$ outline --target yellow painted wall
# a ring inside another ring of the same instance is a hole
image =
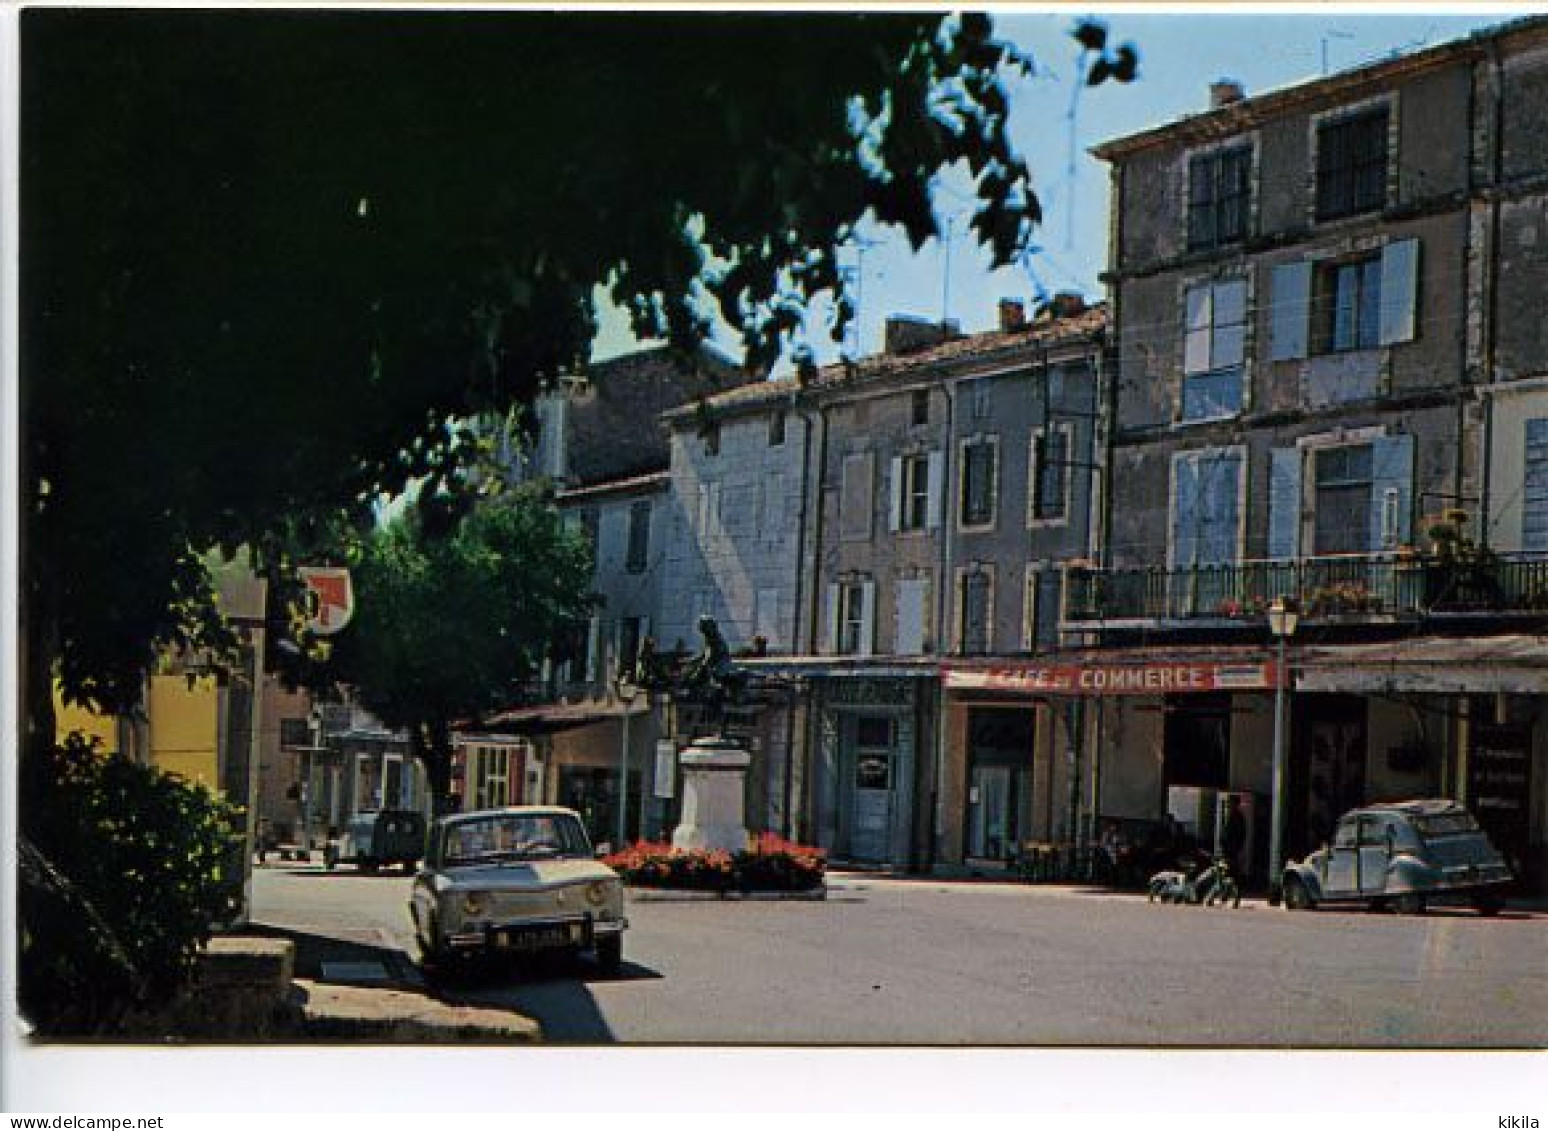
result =
[[[106,753],[116,752],[118,744],[117,721],[115,717],[98,715],[79,705],[64,703],[56,687],[55,693],[56,733],[61,741],[71,732],[80,732],[89,740],[96,738],[99,743],[99,749]]]
[[[151,762],[160,769],[203,784],[214,791],[218,786],[218,687],[212,677],[198,677],[190,688],[187,677],[180,675],[152,676],[150,682],[149,703]]]

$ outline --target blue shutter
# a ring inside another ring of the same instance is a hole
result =
[[[1271,331],[1270,360],[1278,361],[1304,358],[1308,355],[1310,322],[1311,263],[1303,261],[1275,266],[1272,271],[1271,300]]]
[[[1199,509],[1199,480],[1197,459],[1181,456],[1173,460],[1173,501],[1172,564],[1175,568],[1188,568],[1197,563]]]
[[[1367,546],[1375,552],[1412,542],[1412,525],[1411,520],[1413,489],[1414,440],[1411,434],[1378,437],[1372,444],[1372,493]],[[1387,495],[1395,492],[1396,504],[1395,545],[1389,545],[1384,539],[1384,511],[1388,506]]]
[[[1234,562],[1237,558],[1239,523],[1239,501],[1241,478],[1241,453],[1232,451],[1204,457],[1201,470],[1202,517],[1199,546],[1199,563],[1213,565]]]
[[[1419,273],[1419,242],[1416,238],[1390,243],[1383,249],[1380,268],[1380,291],[1379,344],[1384,346],[1413,340],[1416,335],[1416,307]]]
[[[1526,420],[1525,431],[1524,475],[1521,546],[1526,551],[1548,551],[1548,418]]]
[[[1271,453],[1271,462],[1269,488],[1269,531],[1267,553],[1271,559],[1292,559],[1298,556],[1301,525],[1303,453],[1296,447],[1274,449]]]

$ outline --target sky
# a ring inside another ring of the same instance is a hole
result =
[[[992,328],[999,298],[1021,298],[1031,304],[1041,294],[1073,289],[1096,301],[1104,295],[1099,276],[1107,263],[1108,166],[1088,153],[1091,146],[1207,110],[1209,83],[1224,76],[1242,82],[1249,97],[1449,40],[1522,15],[1521,8],[1478,7],[1475,15],[1457,16],[1454,8],[1403,8],[1399,14],[1359,12],[1330,6],[1314,13],[1268,15],[1244,12],[1147,14],[1113,11],[1097,17],[1108,27],[1109,46],[1132,41],[1141,55],[1137,81],[1082,89],[1075,80],[1079,47],[1068,34],[1080,13],[997,12],[996,33],[1032,54],[1040,73],[1012,87],[1012,137],[1031,167],[1045,218],[1032,240],[1037,250],[1022,267],[990,271],[986,257],[965,234],[970,213],[965,183],[939,185],[936,211],[951,239],[933,241],[914,255],[903,238],[883,228],[862,229],[863,246],[853,246],[842,256],[859,302],[859,318],[843,346],[833,345],[819,326],[825,310],[814,308],[810,341],[822,363],[879,351],[886,317],[891,314],[955,320],[968,332]],[[605,313],[594,357],[601,359],[635,348],[621,317]],[[719,342],[734,351],[736,339],[728,333]]]

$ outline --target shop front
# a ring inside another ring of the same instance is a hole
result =
[[[1189,845],[1211,852],[1220,847],[1229,813],[1240,809],[1246,824],[1245,864],[1250,875],[1261,875],[1266,864],[1276,664],[1256,650],[1191,653],[1114,649],[1065,655],[1056,663],[952,664],[943,671],[949,725],[954,722],[948,757],[962,775],[960,803],[964,866],[972,870],[1051,852],[1066,872],[1097,873],[1100,845],[1153,852],[1158,858]]]
[[[906,871],[920,867],[927,838],[919,827],[928,814],[929,757],[921,753],[921,737],[933,734],[936,685],[933,670],[903,669],[896,673],[828,674],[811,678],[811,712],[815,737],[810,777],[812,825],[816,840],[836,861],[861,867]]]

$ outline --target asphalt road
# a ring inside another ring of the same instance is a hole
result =
[[[1420,918],[1352,911],[1293,913],[1249,901],[1236,911],[1150,904],[1141,897],[1079,889],[840,876],[824,902],[630,902],[624,970],[610,979],[582,962],[495,971],[437,990],[448,999],[512,1008],[540,1021],[550,1042],[613,1043],[1290,1047],[1544,1047],[1548,1040],[1548,915],[1511,912],[1486,920],[1467,910],[1433,910]],[[405,878],[271,865],[255,873],[254,922],[298,938],[303,953],[331,958],[326,974],[345,981],[376,968],[392,980],[415,982]]]

